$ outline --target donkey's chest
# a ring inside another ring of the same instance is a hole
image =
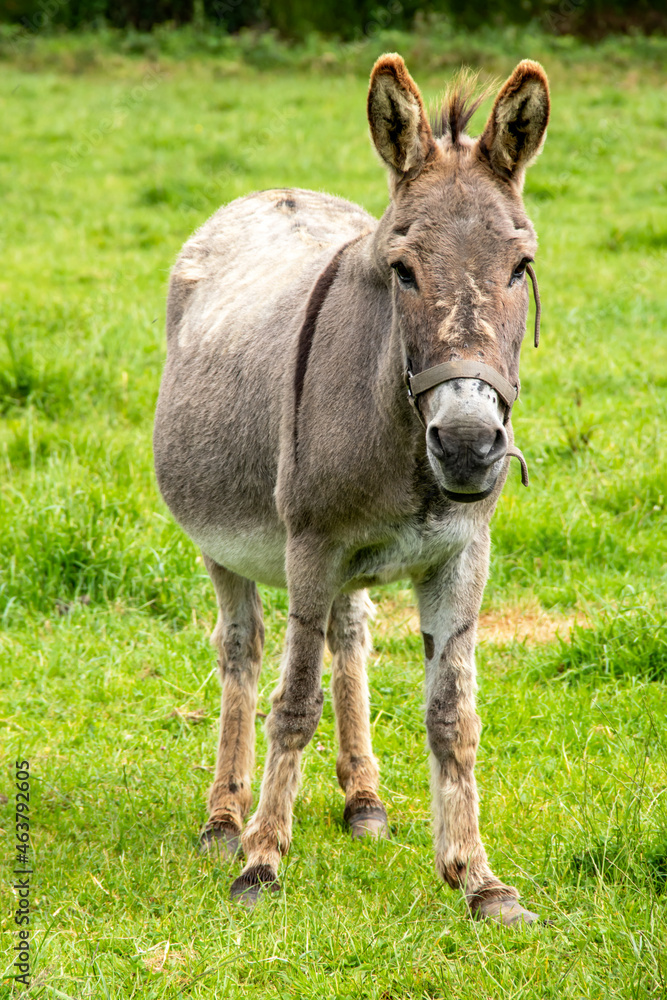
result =
[[[407,577],[418,579],[449,560],[463,550],[473,539],[477,530],[476,522],[464,513],[450,513],[446,519],[437,518],[429,519],[424,523],[410,522],[392,530],[388,528],[384,537],[356,549],[348,561],[348,586],[369,586],[392,582]]]

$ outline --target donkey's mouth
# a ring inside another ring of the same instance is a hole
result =
[[[427,436],[427,451],[430,464],[441,491],[449,499],[458,503],[474,503],[485,499],[494,491],[507,453],[507,440],[503,430],[503,440],[501,446],[493,449],[494,454],[480,454],[478,449],[467,446],[460,447],[455,454],[444,450],[439,441],[433,446],[433,437]]]
[[[456,503],[469,504],[481,501],[489,497],[496,488],[503,465],[503,459],[499,460],[493,467],[486,470],[484,475],[456,476],[433,456],[429,455],[430,464],[441,492],[446,498]]]
[[[497,484],[499,472],[493,477],[493,482],[489,485],[485,485],[479,491],[458,491],[450,488],[443,483],[443,469],[439,462],[440,468],[433,468],[440,483],[440,487],[443,493],[448,499],[458,503],[474,503],[485,499],[492,494]],[[507,458],[517,458],[521,466],[521,477],[522,483],[526,488],[529,484],[529,478],[527,464],[522,452],[515,445],[507,446],[505,454],[500,462]],[[436,465],[432,462],[432,466]]]
[[[480,501],[486,499],[494,490],[496,483],[483,491],[472,493],[461,493],[452,491],[443,487],[442,491],[447,498],[455,502],[468,504]]]

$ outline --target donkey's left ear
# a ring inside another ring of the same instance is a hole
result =
[[[380,57],[375,64],[371,74],[367,108],[371,135],[376,149],[385,162],[393,171],[395,180],[417,175],[436,148],[420,92],[409,73],[401,56],[391,52]]]
[[[521,187],[526,168],[539,153],[545,138],[550,110],[550,102],[547,76],[540,64],[530,60],[523,60],[516,68],[499,92],[484,131],[479,141],[480,154],[487,159],[495,173],[507,180],[515,180]]]

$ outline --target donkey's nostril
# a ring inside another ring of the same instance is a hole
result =
[[[458,454],[460,447],[460,442],[456,436],[449,433],[440,428],[430,425],[427,431],[427,443],[430,449],[439,460],[444,462],[454,459]]]
[[[507,436],[504,428],[500,427],[495,432],[492,438],[490,433],[472,446],[481,463],[488,466],[493,464],[504,457],[507,449]]]

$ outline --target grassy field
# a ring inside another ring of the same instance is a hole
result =
[[[524,50],[518,55],[542,55],[553,82],[553,116],[545,151],[526,182],[526,204],[541,237],[537,266],[545,313],[540,351],[526,341],[514,431],[531,467],[532,487],[524,491],[515,468],[494,520],[494,547],[478,658],[483,732],[478,768],[484,836],[494,868],[553,924],[514,932],[468,921],[460,900],[433,873],[422,697],[422,651],[410,592],[400,584],[372,594],[378,607],[370,672],[373,732],[394,839],[382,844],[351,844],[342,826],[330,701],[306,757],[292,846],[281,875],[285,891],[248,916],[227,904],[228,885],[238,867],[200,859],[194,850],[214,758],[219,686],[207,637],[214,619],[213,596],[200,558],[158,500],[151,464],[151,421],[163,357],[164,296],[169,268],[184,239],[221,203],[256,188],[295,185],[343,194],[379,215],[387,202],[386,181],[366,138],[364,77],[327,67],[267,71],[215,55],[95,54],[92,42],[35,45],[1,64],[2,310],[0,314],[0,792],[3,997],[12,996],[14,759],[30,760],[33,863],[32,997],[96,998],[471,998],[657,998],[667,994],[667,741],[664,728],[667,669],[665,514],[667,491],[667,305],[664,289],[667,242],[667,87],[642,41],[624,43],[622,58]],[[267,712],[287,619],[285,594],[263,590],[268,637],[259,708]],[[429,99],[446,83],[447,70],[433,71],[432,51],[417,77]],[[483,59],[481,69],[503,74],[513,66],[517,41]],[[265,743],[258,718],[258,765]]]

